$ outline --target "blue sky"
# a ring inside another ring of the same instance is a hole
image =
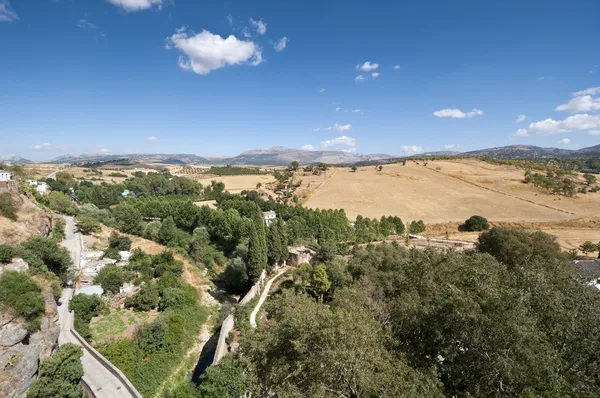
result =
[[[0,134],[3,143],[0,155],[17,154],[37,161],[71,153],[112,153],[141,152],[193,153],[203,155],[234,155],[248,149],[275,146],[337,149],[365,153],[405,154],[446,149],[465,150],[515,144],[576,148],[600,144],[600,2],[594,0],[554,1],[430,1],[408,2],[386,1],[299,1],[83,0],[0,0]]]

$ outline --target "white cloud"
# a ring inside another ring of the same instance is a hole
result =
[[[469,112],[464,112],[459,109],[453,108],[447,108],[434,112],[433,115],[440,118],[470,118],[476,116],[480,116],[485,113],[481,110],[477,109],[473,109]]]
[[[378,68],[379,66],[379,64],[375,63],[371,63],[370,61],[366,61],[365,63],[361,65],[357,65],[357,69],[358,69],[364,72],[369,72]]]
[[[591,95],[593,96],[597,94],[600,94],[600,87],[592,87],[581,91],[573,92],[572,95],[574,97],[589,95]]]
[[[325,92],[327,90],[324,88],[322,88],[318,91],[321,93]]]
[[[322,141],[320,144],[321,148],[327,148],[334,145],[343,145],[351,147],[354,147],[356,144],[356,140],[353,138],[344,135],[331,140]]]
[[[82,19],[80,19],[77,24],[77,27],[89,30],[93,30],[97,29],[97,26],[96,26],[92,23],[86,20]]]
[[[61,145],[56,145],[48,143],[41,143],[43,144],[34,145],[32,148],[36,150],[48,150],[52,151],[59,150],[65,150],[66,148],[65,146]]]
[[[557,143],[561,145],[567,145],[571,143],[571,140],[569,138],[566,138],[559,140]]]
[[[595,73],[598,67],[598,65],[594,65],[589,71],[588,74],[592,74]]]
[[[179,57],[178,65],[183,69],[189,70],[202,75],[207,74],[211,71],[232,65],[249,65],[256,66],[263,62],[261,48],[252,41],[238,40],[235,36],[231,35],[225,39],[220,36],[204,30],[201,33],[189,36],[184,26],[173,35],[167,38],[167,49],[176,48],[185,54]]]
[[[266,33],[267,29],[267,24],[261,19],[257,21],[251,18],[250,19],[251,24],[255,26],[258,34],[263,35]]]
[[[147,138],[147,140],[152,141],[158,141],[158,138],[155,136],[151,136]]]
[[[159,9],[162,7],[163,1],[161,0],[107,0],[112,4],[116,6],[120,7],[129,12],[132,12],[149,9],[155,7]]]
[[[97,151],[96,152],[96,153],[103,154],[109,153],[111,152],[108,148],[102,147],[98,147]]]
[[[362,81],[366,78],[362,75],[359,75],[355,77],[354,80],[357,81]]]
[[[356,109],[352,110],[352,113],[361,113],[361,110],[359,109]]]
[[[589,130],[588,134],[591,135],[600,135],[600,130]]]
[[[373,72],[372,75],[373,79],[377,78],[377,77],[381,74],[377,72]]]
[[[15,21],[19,19],[18,15],[13,11],[11,6],[10,4],[10,0],[0,0],[0,22],[11,22]]]
[[[343,109],[341,107],[337,107],[336,110],[336,112],[338,112]]]
[[[415,145],[411,145],[409,146],[402,146],[400,147],[400,151],[404,154],[408,155],[412,155],[424,152],[423,148],[421,146]]]
[[[309,144],[302,146],[303,151],[304,150],[312,151],[316,148],[313,145]]]
[[[287,44],[287,37],[282,37],[281,39],[274,43],[274,47],[277,52],[281,52],[282,51],[286,48]]]
[[[399,70],[400,69],[400,65],[396,65],[392,68],[395,70]]]
[[[343,149],[340,151],[347,153],[354,153],[356,152],[356,148],[349,148],[347,149]]]
[[[456,149],[460,148],[460,145],[458,144],[451,144],[449,145],[445,145],[444,148],[449,150],[450,149]]]
[[[318,127],[316,128],[314,128],[313,131],[316,132],[320,131],[322,129]]]
[[[549,80],[553,80],[555,78],[552,76],[542,76],[537,79],[539,81]]]
[[[570,113],[587,112],[591,112],[600,110],[600,98],[594,98],[590,95],[582,95],[571,99],[567,104],[560,105],[555,109],[558,111],[565,111]]]
[[[589,130],[600,129],[600,116],[594,116],[586,114],[578,114],[567,117],[565,120],[554,120],[550,118],[540,121],[531,123],[527,128],[520,129],[515,132],[514,137],[523,137],[539,135],[551,135],[571,132],[574,131]]]
[[[229,15],[225,18],[227,18],[229,24],[232,25],[233,23],[233,16],[231,15]]]
[[[524,122],[522,121],[526,120],[527,116],[522,114],[517,117],[516,122],[517,123]]]
[[[351,129],[351,124],[347,124],[341,125],[337,123],[336,123],[332,126],[328,127],[328,130],[336,130],[342,132],[347,131]]]

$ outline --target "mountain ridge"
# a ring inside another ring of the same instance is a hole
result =
[[[81,154],[63,155],[53,159],[38,163],[72,163],[81,164],[97,162],[126,161],[142,163],[159,163],[189,165],[267,165],[276,166],[287,165],[294,160],[304,164],[325,163],[329,164],[380,163],[390,160],[427,156],[460,156],[487,157],[510,159],[560,158],[600,156],[600,145],[583,148],[577,150],[554,148],[546,148],[530,145],[510,145],[463,152],[449,151],[435,151],[403,156],[393,156],[385,154],[361,154],[352,152],[325,150],[308,150],[275,146],[271,148],[258,148],[245,151],[236,156],[202,156],[191,154],[142,153],[126,154]],[[16,155],[0,156],[0,163],[24,164],[36,163]]]

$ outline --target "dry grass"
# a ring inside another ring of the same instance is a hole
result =
[[[13,202],[17,208],[17,220],[14,221],[0,215],[0,243],[17,244],[25,240],[30,236],[44,234],[51,228],[51,217],[20,196],[15,194],[13,197]]]

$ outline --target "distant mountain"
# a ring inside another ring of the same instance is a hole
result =
[[[600,145],[595,145],[597,146],[588,147],[580,149],[576,151],[574,151],[576,155],[591,156],[600,156]]]
[[[93,154],[74,154],[70,155],[66,155],[55,158],[48,162],[57,164],[64,163],[102,162],[118,161],[126,159],[133,162],[146,163],[186,164],[209,164],[210,161],[202,157],[191,154],[113,154],[109,155]]]
[[[463,152],[453,151],[435,151],[433,152],[428,152],[415,155],[416,156],[455,156],[463,154],[461,153]]]
[[[9,164],[29,164],[34,162],[17,155],[7,155],[9,156],[0,157],[0,163]]]
[[[577,151],[565,149],[551,148],[545,148],[528,145],[512,145],[510,146],[498,147],[466,152],[462,155],[481,156],[508,159],[524,159],[543,158],[566,157],[571,155]]]

